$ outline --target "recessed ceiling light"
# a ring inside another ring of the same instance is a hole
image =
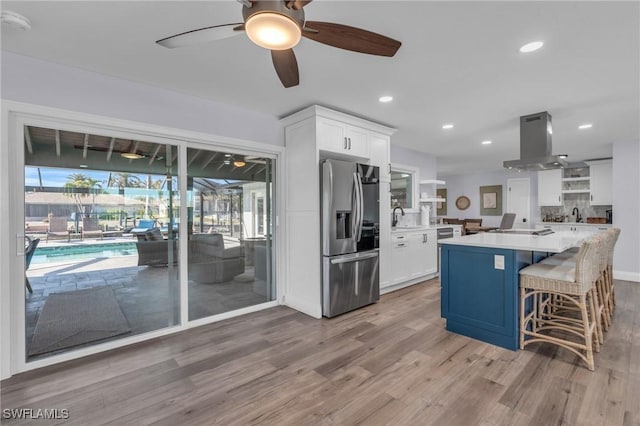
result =
[[[484,145],[488,145],[492,143],[492,141],[490,140],[487,140],[480,142]]]
[[[231,154],[224,154],[225,157],[230,157],[233,155]]]
[[[386,103],[390,102],[394,99],[393,98],[392,96],[383,96],[379,98],[379,102]]]
[[[533,41],[535,42],[531,42],[524,45],[520,48],[520,52],[524,53],[528,53],[532,52],[541,48],[544,44],[542,41]]]
[[[455,126],[452,124],[444,124],[442,127],[442,129],[451,129]]]
[[[589,124],[583,124],[578,126],[579,129],[588,129],[592,127],[592,124],[588,123]]]
[[[246,165],[245,161],[239,160],[237,160],[233,162],[233,165],[238,168],[243,167]]]
[[[79,167],[82,168],[88,168],[88,165],[84,164],[80,164]]]
[[[566,154],[559,154],[558,157],[562,159],[565,159],[569,156]]]

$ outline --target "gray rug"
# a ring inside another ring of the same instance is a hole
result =
[[[47,298],[37,322],[31,344],[28,353],[31,356],[70,347],[76,346],[126,333],[130,331],[128,323],[118,303],[112,288],[108,287],[100,287],[52,294]]]

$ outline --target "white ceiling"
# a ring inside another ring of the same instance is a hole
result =
[[[570,161],[611,156],[613,142],[640,139],[640,2],[515,2],[339,1],[317,0],[305,7],[306,19],[340,23],[375,31],[403,42],[395,58],[376,57],[340,50],[305,39],[295,48],[300,70],[300,86],[284,89],[274,72],[269,53],[251,43],[244,34],[208,44],[172,50],[155,45],[154,41],[186,30],[241,21],[241,4],[231,1],[136,1],[122,2],[76,1],[2,1],[2,9],[23,14],[31,20],[32,30],[25,32],[2,27],[2,49],[151,85],[281,117],[312,104],[321,104],[398,128],[392,143],[436,155],[440,175],[502,169],[502,161],[519,158],[519,116],[546,110],[553,116],[554,154],[567,153]],[[517,49],[533,39],[546,42],[541,50],[525,55]],[[390,104],[380,104],[377,97],[388,94],[395,98]],[[451,121],[456,128],[445,132],[440,126]],[[577,130],[578,124],[593,123],[593,129]],[[494,144],[483,146],[480,141],[491,139]]]

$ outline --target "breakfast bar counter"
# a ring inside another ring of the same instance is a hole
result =
[[[441,264],[440,268],[441,290],[441,314],[446,320],[447,330],[512,350],[518,350],[519,321],[518,298],[519,271],[524,267],[537,262],[553,253],[558,253],[579,245],[582,240],[590,236],[594,232],[560,232],[547,235],[531,235],[532,230],[511,230],[503,233],[494,232],[477,234],[441,240]]]

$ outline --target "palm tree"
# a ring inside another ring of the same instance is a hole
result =
[[[65,195],[73,197],[76,203],[79,213],[85,214],[89,214],[93,211],[93,207],[95,203],[95,194],[101,192],[102,186],[100,181],[92,178],[86,174],[78,173],[73,173],[67,177],[68,181],[64,186],[64,191]],[[92,196],[91,204],[87,210],[84,204],[83,199],[89,195],[90,193]]]

